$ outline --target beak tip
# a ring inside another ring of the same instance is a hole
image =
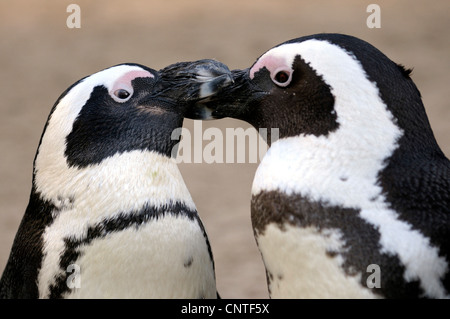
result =
[[[226,76],[215,77],[217,78],[212,78],[210,81],[202,83],[200,87],[199,94],[199,98],[202,99],[209,97],[217,93],[222,89],[226,87],[232,83],[232,79],[231,81],[228,76],[224,75]]]

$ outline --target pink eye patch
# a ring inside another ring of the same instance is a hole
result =
[[[126,73],[121,77],[117,80],[126,82],[132,83],[130,82],[136,78],[138,78],[149,77],[154,78],[154,75],[148,71],[142,70],[137,70],[135,71],[131,71]]]
[[[252,79],[254,78],[254,74],[264,67],[265,67],[269,70],[271,74],[273,74],[275,70],[283,68],[288,69],[291,67],[287,65],[285,59],[282,57],[272,56],[268,56],[262,57],[262,58],[258,60],[250,70],[250,78]]]
[[[119,89],[123,89],[131,91],[132,87],[131,83],[134,79],[139,78],[143,78],[147,77],[154,78],[153,74],[147,71],[143,70],[138,70],[134,71],[131,71],[126,73],[116,80],[110,92],[114,92]]]

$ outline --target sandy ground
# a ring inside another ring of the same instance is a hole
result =
[[[58,1],[44,1],[2,0],[0,4],[0,215],[0,272],[5,266],[15,233],[27,204],[31,183],[32,163],[42,130],[51,107],[59,95],[72,83],[82,77],[109,66],[123,62],[136,62],[158,69],[175,62],[214,57],[233,68],[244,68],[251,65],[257,57],[273,46],[292,38],[319,32],[335,32],[351,34],[369,41],[395,61],[414,68],[413,78],[421,91],[429,118],[439,144],[446,154],[450,156],[450,109],[449,105],[450,59],[450,2],[446,0],[424,1],[375,1],[381,7],[381,29],[369,29],[366,24],[368,6],[372,1],[248,1],[236,0],[220,1],[180,0],[162,1],[88,1],[84,0]],[[193,164],[183,163],[180,168],[207,229],[215,258],[218,288],[224,298],[268,298],[264,269],[252,233],[249,208],[250,188],[257,164]],[[67,7],[71,2],[81,6],[81,29],[69,29],[66,25]],[[227,128],[248,127],[244,122],[232,120],[222,120],[203,123],[204,130],[210,127]],[[194,121],[187,120],[184,125],[192,130]]]

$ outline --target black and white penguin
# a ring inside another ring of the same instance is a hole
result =
[[[179,141],[171,139],[172,132],[183,125],[184,114],[191,104],[229,83],[231,78],[227,67],[210,59],[194,62],[178,63],[158,71],[136,64],[123,64],[111,67],[84,78],[67,89],[55,103],[44,129],[34,161],[32,190],[29,203],[13,244],[10,256],[0,282],[0,297],[5,298],[217,298],[213,257],[205,230],[197,213],[195,205],[176,165],[173,148]]]
[[[372,45],[355,37],[338,34],[317,34],[287,41],[267,51],[248,70],[234,70],[234,83],[205,104],[214,118],[231,117],[247,121],[256,128],[278,129],[279,139],[272,142],[268,151],[257,169],[252,188],[251,216],[255,236],[266,268],[269,291],[271,298],[448,298],[450,289],[450,163],[436,142],[418,90],[410,77],[410,71],[392,61]],[[202,116],[190,113],[191,118]]]

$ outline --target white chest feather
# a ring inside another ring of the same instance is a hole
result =
[[[109,234],[107,237],[93,241],[91,245],[81,248],[81,257],[76,261],[80,269],[79,287],[74,287],[67,293],[66,298],[216,298],[216,292],[215,279],[212,262],[208,253],[208,248],[199,225],[194,221],[185,216],[166,215],[165,217],[149,222],[138,229],[132,227],[122,231]]]
[[[81,240],[87,236],[88,229],[105,220],[142,209],[145,205],[157,208],[172,203],[181,203],[191,210],[195,210],[195,206],[174,160],[152,152],[134,151],[109,157],[99,164],[80,169],[73,167],[68,168],[64,161],[60,168],[42,164],[47,158],[41,158],[37,163],[38,175],[36,179],[37,189],[45,199],[55,203],[57,209],[54,214],[54,221],[46,229],[43,235],[44,245],[44,256],[38,280],[40,296],[45,298],[49,293],[49,286],[61,272],[60,259],[66,248],[65,239]],[[116,232],[112,232],[105,237],[99,238],[80,248],[80,259],[75,262],[81,270],[81,289],[70,290],[69,297],[165,297],[170,298],[193,297],[214,297],[216,292],[213,267],[203,233],[196,221],[182,215],[177,216],[168,214],[139,227],[132,227]],[[188,264],[192,257],[191,265],[184,267],[184,263]]]
[[[281,230],[274,224],[269,224],[265,230],[264,235],[257,236],[257,241],[261,251],[266,269],[270,275],[270,292],[271,298],[376,298],[375,294],[360,285],[361,275],[349,276],[344,273],[342,267],[343,259],[338,255],[334,257],[327,256],[327,252],[341,250],[343,246],[341,235],[338,229],[330,229],[320,234],[314,227],[299,228],[287,225],[285,230]]]

